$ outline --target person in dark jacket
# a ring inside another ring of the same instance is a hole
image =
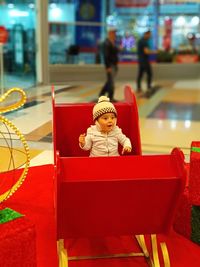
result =
[[[147,31],[146,31],[142,37],[138,42],[137,48],[138,60],[138,66],[137,85],[137,92],[138,94],[142,94],[141,82],[142,80],[143,74],[146,73],[147,77],[147,91],[146,95],[151,94],[152,86],[152,78],[153,76],[152,69],[149,57],[149,55],[153,53],[157,53],[156,51],[150,50],[149,44],[149,40],[151,37],[151,31],[149,30]]]
[[[114,78],[117,73],[118,69],[118,56],[119,50],[117,46],[115,44],[116,35],[116,31],[115,30],[111,30],[108,32],[108,36],[106,39],[103,44],[102,50],[103,54],[104,63],[106,71],[107,79],[99,95],[100,96],[108,94],[110,101],[114,101],[114,90],[115,92]]]

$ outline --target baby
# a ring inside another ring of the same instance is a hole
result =
[[[79,137],[79,146],[84,150],[90,150],[90,157],[105,156],[119,156],[118,147],[119,142],[123,146],[122,154],[126,153],[130,153],[132,149],[131,143],[129,138],[128,138],[123,134],[121,129],[116,125],[117,121],[117,112],[114,106],[110,101],[108,97],[104,96],[99,97],[98,103],[94,106],[93,111],[93,118],[95,125],[90,126],[87,130],[87,134],[81,134]]]

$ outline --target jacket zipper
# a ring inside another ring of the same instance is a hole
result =
[[[108,133],[106,133],[106,141],[108,153],[108,157],[109,156],[109,152],[108,139]]]

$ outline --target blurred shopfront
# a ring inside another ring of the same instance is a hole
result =
[[[3,45],[3,53],[4,71],[5,77],[0,78],[5,80],[5,87],[17,86],[16,81],[24,79],[23,85],[29,87],[34,84],[36,79],[35,74],[35,53],[36,49],[35,42],[35,5],[34,1],[27,1],[25,4],[25,1],[6,1],[0,0],[0,26],[5,27],[8,33],[8,40]]]
[[[7,30],[9,34],[8,40],[4,45],[3,49],[4,63],[4,68],[6,75],[10,75],[29,80],[26,84],[45,83],[48,81],[47,69],[49,65],[66,65],[77,64],[80,66],[102,63],[101,45],[106,36],[106,32],[108,28],[112,27],[116,29],[117,39],[117,43],[122,49],[120,55],[120,60],[121,64],[131,64],[137,62],[136,45],[138,40],[145,30],[151,29],[153,33],[153,37],[151,41],[151,48],[160,50],[157,56],[152,56],[152,60],[159,63],[168,62],[185,63],[194,63],[199,62],[200,46],[200,5],[199,1],[191,1],[182,0],[177,1],[167,0],[60,0],[0,0],[0,26],[4,26]]]
[[[101,0],[92,0],[82,1],[78,0],[64,1],[58,1],[51,0],[49,8],[49,22],[50,32],[49,36],[50,50],[50,63],[55,64],[64,64],[71,63],[68,56],[72,45],[78,46],[79,52],[74,54],[74,64],[94,64],[96,61],[96,55],[99,51],[106,32],[107,27],[115,27],[117,30],[117,43],[122,47],[122,51],[120,55],[120,61],[123,63],[132,63],[137,62],[136,45],[138,39],[146,29],[152,29],[153,33],[153,37],[151,45],[153,49],[159,49],[158,62],[180,62],[180,55],[184,54],[195,55],[188,57],[189,62],[199,60],[200,42],[200,21],[199,17],[200,11],[200,5],[199,1],[184,1],[156,0],[113,0],[109,1]],[[153,62],[158,60],[152,56]],[[193,36],[193,40],[191,42],[191,36]],[[185,62],[188,62],[185,56]]]

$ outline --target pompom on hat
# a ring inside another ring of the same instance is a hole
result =
[[[96,103],[93,109],[93,119],[94,121],[100,116],[106,113],[114,113],[117,117],[117,112],[113,104],[111,103],[109,98],[105,96],[100,96],[98,100],[98,101],[97,105]]]

